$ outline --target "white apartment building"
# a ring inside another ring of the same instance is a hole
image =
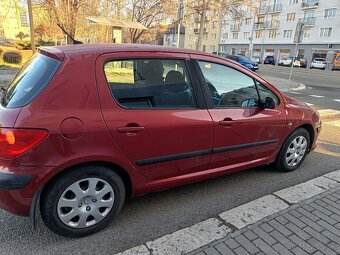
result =
[[[297,52],[297,56],[305,57],[309,64],[314,57],[324,57],[331,62],[335,53],[340,53],[340,0],[264,0],[259,2],[259,5],[256,11],[249,11],[242,19],[237,19],[228,17],[222,22],[219,49],[220,52],[225,52],[229,54],[236,54],[240,53],[249,56],[257,56],[263,59],[268,55],[272,55],[277,59],[283,56],[294,56],[295,46],[294,39],[296,32],[298,22],[304,23],[304,27],[301,36],[302,42],[298,43]]]

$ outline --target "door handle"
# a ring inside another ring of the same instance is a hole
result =
[[[133,133],[135,134],[140,132],[144,130],[145,128],[141,126],[127,126],[125,127],[121,127],[117,128],[117,131],[120,133]]]
[[[226,118],[223,120],[219,121],[219,125],[226,127],[230,127],[233,123],[233,120],[230,118]]]

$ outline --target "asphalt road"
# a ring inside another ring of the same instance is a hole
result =
[[[79,239],[68,239],[60,237],[52,233],[40,222],[36,231],[32,230],[29,219],[13,216],[0,210],[0,254],[113,254],[165,235],[215,216],[220,213],[270,193],[311,179],[332,171],[340,169],[340,128],[326,123],[329,121],[340,120],[340,115],[323,118],[324,126],[318,144],[318,148],[308,156],[305,162],[297,171],[289,173],[281,173],[270,166],[265,166],[181,187],[128,200],[119,217],[115,220],[103,231],[91,236]],[[316,89],[313,93],[318,93],[326,97],[311,97],[308,89],[294,93],[286,93],[292,96],[308,102],[318,109],[339,109],[340,102],[333,101],[336,96],[340,97],[340,82],[335,83],[336,78],[311,74],[303,74],[303,72],[319,70],[303,70],[294,79]],[[283,77],[286,73],[262,68],[260,72]],[[317,84],[322,81],[322,85]]]

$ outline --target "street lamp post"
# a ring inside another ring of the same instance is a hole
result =
[[[35,43],[34,26],[33,21],[32,4],[31,0],[27,0],[28,7],[29,21],[30,27],[31,43],[32,53],[34,54],[36,52]]]

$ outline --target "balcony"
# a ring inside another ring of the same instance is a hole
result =
[[[236,32],[240,31],[241,27],[240,24],[235,24],[230,26],[230,31],[232,32]]]
[[[319,4],[319,0],[303,0],[301,7],[303,9],[309,9],[318,8]]]
[[[280,22],[278,20],[275,20],[267,22],[266,27],[268,29],[278,29],[280,26]]]
[[[281,4],[277,4],[275,5],[270,5],[268,9],[268,11],[269,13],[273,13],[282,12],[283,5]]]
[[[264,29],[264,22],[257,22],[259,23],[254,23],[254,30],[260,30]]]
[[[299,19],[299,23],[302,23],[306,26],[311,27],[309,26],[314,26],[315,24],[316,17],[309,17],[307,18],[301,18]]]

